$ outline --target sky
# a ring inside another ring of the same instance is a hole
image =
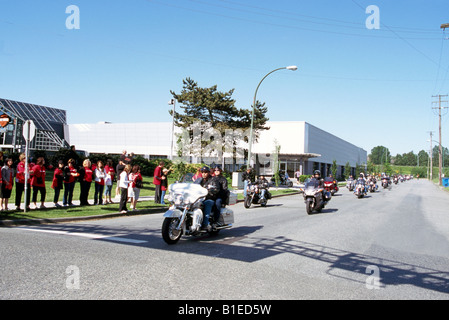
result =
[[[440,29],[441,24],[449,23],[449,1],[445,0],[313,0],[139,0],[117,1],[93,0],[0,0],[0,97],[67,110],[68,124],[107,122],[119,123],[148,122],[171,122],[168,101],[172,98],[170,91],[181,92],[183,79],[192,78],[202,87],[218,86],[218,90],[225,92],[234,89],[233,97],[238,108],[250,108],[258,82],[271,70],[292,65],[298,66],[298,71],[280,70],[267,77],[258,90],[257,99],[266,103],[270,121],[305,121],[364,149],[369,153],[377,145],[387,146],[393,155],[430,149],[429,132],[433,130],[433,139],[438,141],[438,121],[436,96],[449,94],[449,30]],[[449,109],[443,109],[442,126],[442,145],[449,146]]]

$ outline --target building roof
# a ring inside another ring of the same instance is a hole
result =
[[[33,121],[37,129],[41,130],[50,131],[55,131],[51,124],[52,123],[67,124],[66,119],[66,111],[61,109],[52,108],[28,103],[4,99],[0,99],[0,109],[4,112],[8,111],[12,113],[23,121],[29,120]]]

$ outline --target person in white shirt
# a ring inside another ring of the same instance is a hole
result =
[[[126,206],[128,198],[128,192],[129,182],[130,182],[128,177],[131,170],[131,165],[127,164],[124,169],[120,175],[120,180],[119,184],[120,192],[120,204],[119,209],[120,213],[127,213],[127,209]]]

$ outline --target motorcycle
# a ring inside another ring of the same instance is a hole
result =
[[[398,183],[398,178],[396,177],[394,177],[393,182],[396,186]]]
[[[279,185],[284,185],[288,187],[293,187],[293,182],[283,174],[279,174]],[[275,179],[273,176],[270,181],[272,185],[275,185]]]
[[[374,180],[370,180],[369,183],[369,188],[368,186],[369,192],[374,192],[376,191],[378,186],[377,185],[376,181]]]
[[[309,215],[313,213],[313,211],[321,212],[325,205],[330,201],[331,197],[330,193],[326,191],[326,194],[323,198],[323,194],[324,188],[319,188],[319,181],[314,179],[307,179],[305,183],[304,188],[301,188],[306,206],[306,211]]]
[[[234,220],[234,215],[233,211],[225,207],[221,208],[219,221],[214,221],[213,210],[210,217],[210,222],[213,227],[208,230],[202,230],[201,227],[203,219],[203,202],[208,193],[207,189],[198,184],[190,183],[174,183],[169,186],[169,200],[171,205],[164,215],[164,220],[162,226],[162,236],[165,242],[169,244],[176,244],[180,239],[182,235],[187,235],[196,236],[208,233],[212,235],[217,234],[220,230],[232,227]],[[231,205],[237,202],[236,194],[231,193],[227,204]]]
[[[388,188],[390,184],[391,183],[389,179],[385,178],[382,178],[382,187],[384,188]]]
[[[359,199],[364,197],[366,194],[365,182],[361,180],[357,180],[354,193]]]
[[[346,189],[347,187],[349,191],[353,191],[355,187],[355,181],[353,180],[347,180],[346,187]]]
[[[331,193],[332,197],[339,189],[336,180],[335,180],[331,178],[325,178],[324,181],[324,187],[326,191]]]
[[[259,204],[264,207],[266,206],[269,199],[271,199],[271,195],[268,190],[269,189],[265,189],[265,196],[262,196],[262,189],[256,184],[254,184],[248,183],[247,190],[247,194],[244,200],[244,207],[248,209],[249,207],[250,209],[251,204]]]

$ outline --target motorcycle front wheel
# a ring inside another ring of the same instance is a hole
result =
[[[180,230],[176,230],[177,225],[178,226],[179,222],[179,218],[165,218],[163,222],[162,229],[162,234],[164,241],[168,244],[175,244],[178,242],[182,235],[182,229]]]
[[[250,209],[252,198],[250,196],[246,196],[244,200],[244,207],[248,209],[249,207]]]
[[[306,211],[308,215],[312,214],[313,212],[313,208],[314,206],[312,201],[308,201],[306,204]]]

